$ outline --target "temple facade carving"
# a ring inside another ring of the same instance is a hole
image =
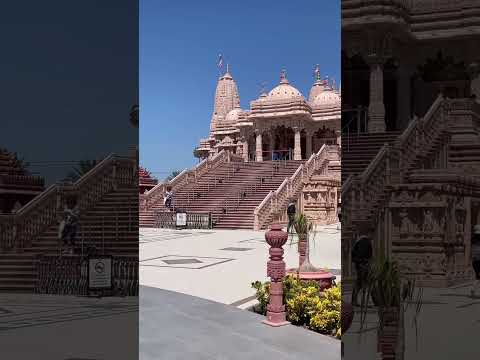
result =
[[[315,72],[315,79],[307,98],[288,81],[285,70],[281,72],[279,84],[269,92],[263,91],[258,98],[252,101],[248,110],[241,109],[237,84],[228,70],[219,78],[215,94],[214,109],[210,123],[210,132],[208,138],[202,139],[194,151],[195,156],[201,159],[210,158],[217,154],[223,149],[239,155],[246,161],[295,160],[306,160],[314,153],[318,152],[323,144],[340,144],[340,130],[341,100],[340,91],[336,87],[335,81],[320,77],[320,71],[317,65]]]
[[[351,136],[361,136],[365,143],[373,143],[375,136],[391,139],[377,150],[365,167],[345,178],[342,187],[342,282],[347,283],[354,275],[350,257],[351,244],[361,234],[370,235],[374,241],[376,254],[396,259],[404,271],[425,286],[446,286],[467,281],[472,278],[470,251],[471,232],[474,225],[480,223],[478,207],[480,203],[480,106],[479,88],[480,60],[472,49],[478,48],[479,34],[468,26],[469,21],[479,21],[480,2],[471,0],[449,1],[374,1],[363,2],[344,0],[342,4],[342,73],[344,77],[342,99],[342,141],[344,149],[356,140]],[[457,24],[439,20],[439,12],[453,21],[463,19]],[[382,6],[383,11],[379,14],[377,6]]]

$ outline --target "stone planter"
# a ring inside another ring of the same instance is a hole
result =
[[[400,331],[400,309],[397,307],[391,307],[389,308],[379,308],[378,312],[379,316],[383,318],[383,327],[378,328],[377,336],[377,340],[378,346],[377,351],[382,353],[382,360],[395,360],[399,333]]]
[[[308,247],[307,238],[307,234],[299,234],[298,237],[298,242],[299,262],[299,268],[304,262],[306,257],[307,245]]]
[[[354,315],[354,310],[353,306],[349,303],[343,302],[342,300],[341,311],[341,323],[342,335],[347,332],[351,325],[353,321]]]

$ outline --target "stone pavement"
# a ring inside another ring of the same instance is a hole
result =
[[[141,228],[140,233],[140,284],[183,293],[227,304],[241,305],[251,300],[255,292],[251,287],[252,282],[258,280],[267,280],[266,265],[268,258],[268,246],[265,241],[263,232],[244,230],[170,230]],[[330,269],[337,277],[339,282],[341,257],[340,252],[340,232],[335,225],[318,227],[311,251],[311,262],[316,266]],[[289,245],[290,239],[284,247],[287,268],[298,266],[297,244]]]
[[[478,342],[480,331],[480,298],[471,299],[468,286],[463,285],[444,289],[424,289],[422,309],[418,321],[418,349],[416,349],[416,332],[413,323],[414,306],[410,307],[406,314],[405,351],[405,360],[423,360],[428,359],[443,360],[462,359],[471,360],[480,358],[480,349]],[[350,330],[342,336],[345,346],[345,360],[375,359],[376,349],[376,332],[377,318],[375,310],[372,308],[368,317],[366,326],[360,337],[359,328],[359,319],[356,315]],[[345,293],[345,300],[350,301],[351,293]]]
[[[142,286],[140,290],[140,360],[253,360],[310,360],[314,359],[329,360],[340,360],[340,341],[291,325],[277,328],[273,328],[261,323],[262,317],[254,313],[238,309],[234,307],[178,293]]]
[[[1,293],[0,298],[0,358],[8,360],[130,360],[138,358],[138,298],[133,297],[121,298],[85,298],[81,297],[31,294],[9,294]]]

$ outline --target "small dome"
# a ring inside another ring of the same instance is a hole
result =
[[[328,90],[330,91],[324,91],[317,95],[313,100],[312,104],[316,107],[334,107],[341,106],[341,99],[337,92],[332,90]]]
[[[268,94],[267,98],[270,100],[285,100],[297,97],[303,97],[301,93],[294,87],[290,85],[287,79],[285,70],[282,70],[280,77],[280,84],[271,90]]]
[[[268,98],[273,100],[288,99],[294,98],[297,97],[302,97],[302,95],[299,90],[292,86],[287,83],[283,83],[277,86],[268,93]]]
[[[233,109],[229,112],[228,112],[225,118],[225,121],[228,123],[235,123],[238,121],[239,117],[242,112],[242,109],[238,107]]]

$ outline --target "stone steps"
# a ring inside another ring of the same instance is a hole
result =
[[[177,208],[188,212],[211,213],[214,219],[218,219],[215,228],[253,228],[253,211],[270,192],[277,189],[286,178],[291,176],[299,167],[302,161],[292,161],[282,162],[264,161],[266,162],[237,163],[226,163],[210,171],[197,180],[198,182],[195,186],[191,185],[174,192],[173,204]],[[155,222],[155,211],[160,211],[164,208],[162,203],[152,204],[148,211],[142,211],[139,216],[141,227],[152,227]],[[238,203],[239,193],[245,192],[247,196]],[[219,184],[218,179],[229,173],[229,177],[224,179]],[[226,215],[223,210],[226,206],[228,210]],[[216,178],[216,185],[212,186]]]
[[[95,246],[100,253],[104,249],[106,254],[116,256],[138,256],[138,189],[134,187],[129,189],[121,188],[103,197],[93,208],[80,213],[79,227],[76,239],[76,250],[80,251],[82,238],[83,237],[85,250],[87,246]],[[40,255],[59,255],[61,251],[61,244],[58,238],[58,224],[53,224],[33,241],[31,246],[22,253],[8,253],[0,255],[0,291],[33,292],[37,276],[36,269],[36,264]]]

